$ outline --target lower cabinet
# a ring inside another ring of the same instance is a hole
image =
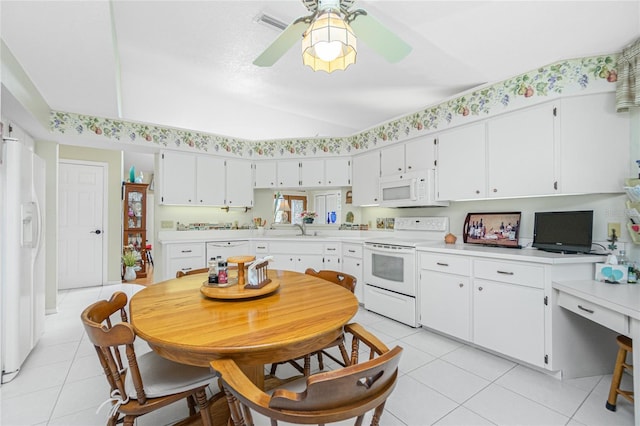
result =
[[[164,253],[163,257],[164,271],[164,279],[174,278],[178,271],[187,272],[194,269],[203,268],[207,266],[205,245],[204,241],[199,243],[172,243],[164,245]]]
[[[526,363],[549,370],[569,370],[576,354],[570,355],[574,350],[565,343],[572,339],[569,322],[564,313],[558,314],[552,305],[552,282],[563,280],[590,280],[593,276],[593,264],[603,259],[592,256],[577,256],[570,259],[553,254],[533,256],[523,252],[522,260],[503,260],[497,257],[504,253],[496,249],[495,255],[480,253],[451,254],[452,250],[441,253],[430,251],[420,253],[419,320],[421,325]]]
[[[545,311],[544,298],[544,293],[542,289],[504,283],[481,280],[474,280],[473,291],[473,342],[479,345],[534,365],[543,367],[545,359],[544,324]]]
[[[342,266],[341,270],[346,273],[354,276],[357,280],[355,290],[355,294],[360,304],[364,304],[364,287],[362,253],[362,244],[348,243],[342,243]]]

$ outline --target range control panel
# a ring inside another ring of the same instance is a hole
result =
[[[395,219],[394,226],[395,230],[405,230],[426,231],[449,232],[449,217],[397,217]]]

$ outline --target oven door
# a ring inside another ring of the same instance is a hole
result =
[[[415,248],[373,243],[366,243],[364,249],[364,260],[363,258],[365,284],[389,290],[398,293],[410,296],[415,297],[416,293],[416,284],[415,261],[416,255]]]

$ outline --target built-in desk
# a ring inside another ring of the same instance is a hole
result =
[[[581,316],[629,337],[640,343],[640,285],[634,284],[608,284],[591,280],[580,280],[576,281],[553,282],[553,288],[557,293],[555,298],[558,306],[569,310]],[[633,369],[634,395],[640,395],[640,367]],[[640,426],[640,398],[636,397],[634,406],[635,424]],[[640,347],[633,351],[633,365],[640,366]],[[609,344],[615,347],[615,341],[608,342],[593,342],[600,345]],[[615,362],[615,358],[611,358],[611,371]],[[602,404],[604,410],[605,399]]]

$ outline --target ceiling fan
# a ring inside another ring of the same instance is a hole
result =
[[[355,61],[356,38],[362,41],[388,61],[394,63],[399,61],[408,55],[412,48],[405,42],[365,11],[361,9],[350,10],[356,0],[301,0],[311,14],[297,19],[287,26],[284,30],[252,63],[258,66],[265,67],[273,66],[297,41],[302,40],[303,62],[316,70],[321,69],[328,72],[338,69],[343,69]],[[345,59],[335,69],[335,62],[323,62],[334,61],[335,55],[344,55]],[[323,65],[314,66],[307,62],[310,54],[313,60],[317,60]],[[338,38],[327,31],[337,29]],[[326,26],[318,30],[318,25]],[[315,37],[315,41],[308,40]]]

